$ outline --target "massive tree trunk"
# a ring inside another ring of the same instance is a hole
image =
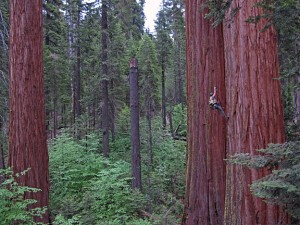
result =
[[[190,225],[206,225],[208,224],[219,225],[223,223],[225,192],[225,163],[224,163],[226,143],[226,119],[216,110],[209,109],[209,95],[215,85],[218,89],[218,98],[225,106],[225,99],[224,52],[222,27],[213,29],[209,21],[203,18],[203,14],[199,9],[207,0],[190,0],[186,2],[186,16],[187,52],[187,99],[188,113],[187,162],[185,207],[183,220],[183,224]]]
[[[43,50],[42,17],[42,0],[21,1],[17,0],[10,0],[10,50],[9,55],[10,103],[9,126],[9,164],[15,173],[23,171],[30,168],[30,171],[24,176],[17,178],[21,185],[25,185],[41,189],[41,191],[35,193],[31,192],[26,194],[24,198],[32,198],[38,201],[35,205],[39,207],[48,206],[49,177],[48,174],[48,155],[46,137],[44,88],[43,73]],[[46,214],[39,220],[45,223],[49,223],[49,215],[47,211]]]
[[[277,79],[279,75],[278,55],[277,50],[277,36],[274,28],[269,28],[265,32],[261,32],[266,22],[263,19],[256,24],[251,24],[244,21],[251,16],[256,16],[263,13],[260,8],[255,8],[252,6],[260,1],[256,0],[244,1],[242,0],[236,0],[232,2],[228,15],[237,7],[241,7],[237,14],[230,22],[224,23],[224,30],[226,81],[226,99],[228,114],[230,118],[228,123],[227,154],[232,155],[238,152],[246,152],[252,154],[257,154],[256,149],[265,148],[268,143],[280,143],[284,142],[284,123],[283,110],[280,93],[280,81]],[[253,181],[267,174],[265,170],[252,170],[229,164],[227,165],[226,190],[226,203],[225,224],[281,224],[284,222],[281,218],[278,208],[265,203],[260,199],[253,196],[250,191],[249,186]]]
[[[139,98],[138,75],[138,68],[137,61],[136,59],[132,59],[130,63],[130,97],[131,119],[131,133],[132,155],[132,178],[133,176],[132,184],[132,188],[135,189],[135,188],[140,189],[142,188],[141,177],[141,167],[140,144],[139,121]]]
[[[102,139],[103,153],[104,157],[108,157],[109,155],[109,126],[108,105],[108,43],[107,45],[108,39],[108,34],[107,36],[108,28],[108,14],[108,7],[107,2],[108,1],[104,0],[102,2],[102,19],[101,23],[102,33],[102,77],[103,75],[102,82],[102,131],[103,135]]]
[[[189,0],[187,4],[186,12],[187,20],[187,75],[188,115],[188,151],[186,196],[184,224],[284,224],[286,220],[285,215],[276,207],[268,205],[250,193],[249,184],[267,174],[265,170],[251,170],[230,164],[226,165],[226,176],[223,161],[226,151],[226,156],[241,152],[256,154],[256,149],[263,148],[269,143],[279,143],[285,141],[284,134],[283,109],[281,99],[278,69],[276,34],[273,28],[260,32],[264,26],[263,20],[256,24],[250,24],[245,22],[247,18],[263,13],[252,6],[259,1],[233,1],[228,16],[238,7],[242,7],[233,19],[223,24],[224,38],[220,26],[213,31],[198,10],[203,3],[196,0]],[[207,102],[209,92],[215,84],[218,88],[218,97],[222,104],[226,106],[229,117],[226,134],[225,122],[217,112],[211,112]],[[226,195],[224,195],[224,181],[226,177]],[[226,81],[224,77],[224,67],[225,69]]]

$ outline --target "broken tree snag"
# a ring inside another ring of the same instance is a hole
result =
[[[186,24],[187,46],[186,50],[187,60],[187,100],[188,110],[187,115],[188,119],[187,152],[186,189],[184,212],[182,224],[187,225],[219,225],[223,223],[224,208],[225,200],[225,165],[224,160],[225,156],[226,136],[226,120],[221,116],[217,110],[211,111],[208,101],[210,96],[210,91],[213,90],[214,85],[218,86],[219,100],[225,105],[225,96],[224,57],[223,34],[221,25],[213,30],[209,20],[204,19],[204,12],[199,10],[206,0],[186,0]]]
[[[135,189],[140,189],[142,188],[141,177],[141,167],[140,144],[139,121],[139,98],[138,75],[138,66],[137,61],[134,57],[130,62],[130,97],[131,120],[131,133],[132,155],[132,160],[131,164],[132,168],[132,178],[133,176],[132,184],[132,188]]]
[[[230,17],[230,13],[239,6],[242,6],[233,19],[223,24],[224,31],[226,80],[226,93],[227,113],[230,118],[228,122],[228,144],[227,155],[233,155],[239,152],[243,152],[253,154],[257,154],[256,149],[265,148],[268,143],[280,143],[284,142],[284,127],[283,108],[280,93],[280,82],[277,78],[279,77],[279,68],[277,56],[277,35],[274,29],[271,27],[264,32],[261,32],[267,22],[263,19],[256,24],[244,22],[251,16],[263,15],[263,11],[258,7],[253,7],[260,0],[234,0],[231,5],[226,17]],[[253,181],[258,179],[267,174],[267,170],[252,170],[229,164],[228,163],[226,178],[226,207],[224,224],[232,225],[257,224],[285,224],[284,214],[274,206],[268,205],[260,199],[253,196],[250,191],[249,186]]]

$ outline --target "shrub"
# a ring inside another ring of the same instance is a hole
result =
[[[47,207],[41,208],[35,208],[29,209],[27,208],[38,201],[31,199],[24,199],[25,193],[32,192],[36,192],[41,190],[34,188],[25,186],[21,186],[17,183],[16,178],[25,174],[29,170],[19,173],[13,174],[10,168],[6,170],[0,170],[0,176],[5,176],[6,178],[4,182],[0,184],[0,217],[1,225],[10,225],[15,223],[22,224],[30,225],[37,224],[34,220],[34,218],[41,216],[45,213]]]

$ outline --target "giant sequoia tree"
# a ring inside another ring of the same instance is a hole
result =
[[[192,1],[187,1],[186,8],[187,15],[186,19],[187,41],[187,83],[188,127],[187,174],[185,212],[183,224],[195,225],[196,224],[222,224],[224,211],[225,189],[225,164],[223,160],[225,156],[226,124],[226,119],[216,112],[211,111],[208,102],[210,92],[215,84],[218,87],[219,99],[224,105],[225,101],[225,78],[224,73],[223,34],[221,28],[213,29],[209,21],[204,19],[203,15],[199,9],[205,1],[190,0]]]
[[[42,191],[35,193],[27,193],[25,197],[38,200],[35,206],[48,206],[48,200],[49,181],[48,174],[48,155],[46,139],[44,87],[43,76],[43,45],[42,22],[42,0],[36,0],[26,1],[10,0],[10,34],[9,65],[10,102],[9,125],[9,164],[13,169],[14,172],[20,172],[30,168],[30,170],[26,175],[19,178],[18,181],[23,185],[39,188]],[[49,223],[49,216],[47,212],[40,220],[45,223]]]
[[[277,224],[285,220],[277,208],[268,205],[261,200],[252,196],[249,189],[249,185],[252,181],[265,175],[267,171],[259,171],[244,169],[237,166],[227,165],[225,170],[223,160],[225,156],[240,152],[255,154],[256,149],[265,147],[270,142],[276,143],[284,141],[284,131],[283,114],[278,77],[278,66],[276,40],[276,34],[273,28],[261,33],[264,26],[263,20],[256,24],[250,24],[244,21],[251,16],[262,14],[260,10],[252,6],[259,1],[232,1],[231,7],[228,13],[228,18],[241,6],[236,16],[227,22],[213,30],[198,9],[207,1],[186,0],[187,46],[187,86],[188,108],[188,147],[187,182],[184,224]],[[225,107],[229,117],[228,123],[222,120],[221,116],[210,110],[208,105],[209,93],[216,84],[218,88],[218,98]],[[226,178],[226,189],[224,183]]]
[[[230,118],[228,122],[227,131],[227,154],[232,155],[238,152],[257,154],[255,149],[265,148],[268,143],[280,143],[284,141],[284,123],[283,110],[280,93],[280,81],[278,80],[279,72],[277,45],[277,36],[275,31],[272,27],[263,32],[261,32],[265,25],[266,21],[262,20],[255,24],[250,24],[245,21],[251,16],[261,15],[264,12],[259,8],[255,8],[252,6],[260,1],[256,0],[246,1],[237,0],[232,2],[228,15],[236,8],[242,6],[231,23],[224,23],[224,29],[226,85],[226,101],[228,113]],[[260,199],[253,197],[250,192],[249,186],[253,181],[266,175],[266,171],[261,171],[245,169],[238,166],[227,165],[226,190],[226,205],[225,224],[277,224],[282,220],[278,211],[275,207],[266,204]]]

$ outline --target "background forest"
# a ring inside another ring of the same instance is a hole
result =
[[[49,155],[50,192],[49,203],[50,218],[53,224],[107,224],[111,225],[128,224],[136,225],[159,224],[180,224],[184,210],[184,198],[186,183],[187,104],[186,99],[186,41],[185,0],[164,0],[158,13],[154,34],[144,29],[144,0],[104,0],[87,3],[81,0],[44,0],[42,12],[43,18],[43,54],[47,139]],[[264,14],[254,17],[249,17],[249,23],[256,23],[263,18],[267,20],[264,30],[274,26],[278,33],[279,58],[285,121],[285,133],[288,141],[294,141],[287,145],[271,146],[265,151],[270,157],[266,159],[241,154],[230,158],[231,162],[259,168],[278,164],[285,170],[275,173],[282,184],[287,181],[283,187],[270,186],[268,182],[253,184],[253,193],[278,205],[286,205],[287,212],[294,217],[295,221],[300,218],[299,183],[299,139],[300,116],[299,19],[300,6],[297,0],[263,1],[254,6],[264,9]],[[34,188],[19,186],[16,181],[19,176],[25,176],[30,170],[14,175],[8,167],[9,87],[9,0],[1,0],[0,5],[0,169],[3,169],[0,175],[0,222],[4,225],[18,221],[22,224],[35,224],[34,217],[44,214],[45,208],[34,207],[34,200],[23,200],[24,193],[40,191]],[[129,63],[134,56],[138,60],[141,169],[141,186],[133,190],[131,170],[130,100]],[[198,11],[205,10],[205,18],[216,28],[222,22],[231,2],[227,1],[217,4],[213,1],[207,0]],[[292,200],[292,205],[284,200]]]

